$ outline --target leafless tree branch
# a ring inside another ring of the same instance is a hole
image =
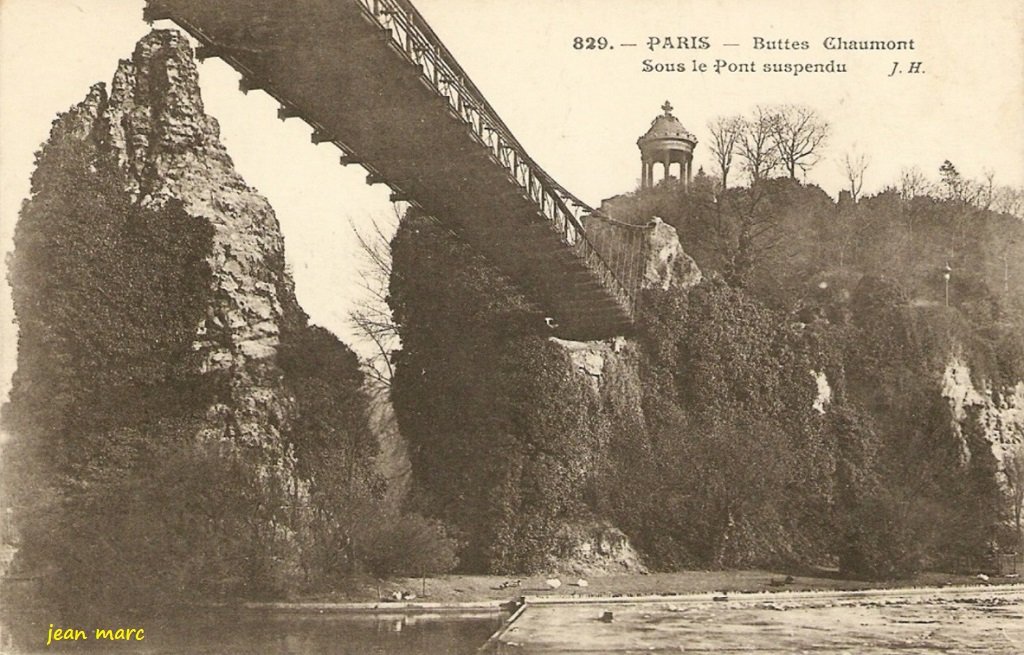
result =
[[[394,322],[388,300],[392,264],[389,232],[393,232],[400,218],[397,206],[393,223],[389,225],[381,220],[371,220],[369,228],[364,231],[352,225],[359,247],[362,263],[360,274],[360,285],[366,293],[365,299],[359,302],[349,315],[350,323],[370,347],[373,353],[365,359],[366,371],[376,381],[389,388],[394,375],[392,355],[400,347],[400,335]]]
[[[719,117],[708,123],[708,130],[711,135],[711,140],[708,147],[715,159],[721,176],[722,189],[728,188],[728,176],[731,169],[734,155],[744,135],[745,124],[742,118],[738,116],[730,116],[728,117]]]
[[[769,177],[771,173],[779,164],[778,152],[773,142],[773,124],[775,120],[774,113],[770,108],[763,106],[756,106],[753,118],[744,122],[742,137],[738,142],[740,155],[744,160],[744,167],[750,178],[752,184]]]
[[[820,158],[820,152],[826,144],[830,131],[830,125],[812,108],[802,105],[784,105],[772,110],[771,135],[781,164],[786,170],[790,178],[795,179],[798,170],[805,172],[815,165]]]
[[[857,154],[849,152],[844,154],[843,165],[845,174],[848,182],[851,199],[855,202],[858,200],[864,183],[865,172],[870,163],[870,158],[866,155],[862,153]]]

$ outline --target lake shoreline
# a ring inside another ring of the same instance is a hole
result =
[[[666,573],[597,575],[584,578],[577,576],[535,576],[451,575],[423,578],[393,578],[379,581],[368,577],[354,577],[342,582],[344,590],[312,594],[297,594],[265,599],[237,598],[186,603],[184,607],[307,612],[402,612],[406,613],[496,611],[515,609],[524,599],[531,603],[590,602],[640,602],[644,600],[678,600],[688,597],[701,598],[732,594],[754,597],[759,594],[781,597],[798,593],[820,594],[830,592],[875,592],[898,591],[909,593],[922,589],[977,588],[1020,584],[1019,578],[993,576],[984,581],[971,575],[928,572],[907,580],[870,581],[841,578],[836,572],[823,569],[802,575],[776,571],[750,570],[724,571],[689,571]],[[35,609],[30,595],[5,583],[0,586],[0,597],[7,613]],[[546,581],[555,579],[562,583],[553,589]]]

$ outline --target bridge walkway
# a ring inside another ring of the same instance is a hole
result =
[[[146,20],[172,20],[199,40],[198,57],[219,56],[241,73],[242,91],[260,89],[280,101],[280,118],[298,117],[311,124],[313,143],[332,143],[341,151],[341,164],[359,164],[368,170],[367,183],[388,183],[392,199],[406,201],[436,217],[494,262],[557,325],[555,335],[572,339],[598,339],[630,332],[640,280],[640,253],[626,253],[609,261],[586,239],[582,217],[592,209],[562,188],[531,159],[409,0],[147,0]]]

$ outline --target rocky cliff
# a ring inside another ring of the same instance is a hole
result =
[[[699,284],[704,276],[692,258],[684,250],[675,229],[656,217],[647,225],[635,226],[594,215],[587,218],[585,223],[588,235],[606,257],[620,244],[628,243],[639,232],[643,257],[639,263],[641,290],[678,290],[684,292]],[[608,340],[586,342],[550,339],[565,349],[575,369],[605,402],[611,402],[614,398],[626,405],[640,408],[639,356],[638,347],[634,339],[619,336]],[[609,381],[618,381],[614,390],[607,389]]]
[[[594,394],[598,405],[607,415],[616,416],[620,427],[640,429],[646,422],[643,412],[643,392],[640,369],[642,358],[640,345],[633,338],[617,337],[609,340],[582,342],[551,338],[567,353],[577,375],[585,381]],[[587,218],[585,224],[588,236],[607,258],[618,247],[639,239],[643,257],[637,264],[640,272],[639,283],[642,290],[685,291],[699,284],[704,277],[693,259],[685,252],[675,229],[656,217],[646,225],[634,226],[595,215]],[[626,536],[606,520],[568,521],[562,528],[560,552],[550,565],[554,569],[584,574],[646,571],[646,566]]]
[[[204,256],[211,274],[206,310],[191,346],[201,373],[223,372],[230,379],[231,396],[209,408],[203,436],[265,451],[264,460],[284,465],[287,459],[279,428],[290,412],[290,402],[281,389],[282,375],[274,360],[283,332],[305,325],[307,319],[296,302],[292,281],[285,272],[283,242],[276,216],[266,200],[243,182],[220,141],[217,121],[205,114],[189,44],[179,32],[155,31],[139,43],[131,60],[120,63],[107,96],[102,86],[93,87],[74,128],[100,148],[99,156],[112,158],[125,174],[127,195],[140,206],[157,208],[176,200],[188,215],[213,227],[210,249]]]
[[[46,149],[70,141],[84,149],[92,175],[110,174],[118,178],[120,200],[135,211],[159,212],[173,205],[194,223],[209,227],[209,239],[201,256],[207,276],[201,313],[193,328],[187,355],[196,373],[217,374],[231,392],[208,408],[201,436],[262,452],[261,460],[286,469],[288,456],[279,429],[289,416],[291,402],[282,391],[282,375],[274,360],[283,333],[306,325],[306,317],[296,302],[291,279],[285,274],[283,241],[277,220],[268,202],[242,180],[220,140],[218,123],[204,112],[194,60],[187,40],[176,31],[154,31],[139,42],[131,59],[120,61],[109,90],[102,82],[92,87],[83,101],[55,121]],[[15,266],[17,270],[45,264],[32,261],[23,237]],[[44,188],[29,201],[27,213],[49,201]],[[20,305],[23,310],[38,290],[23,288]],[[21,235],[37,227],[23,219]],[[37,229],[45,232],[49,226],[41,219]],[[97,223],[110,219],[105,216],[91,216]]]
[[[467,569],[508,572],[557,571],[579,574],[644,570],[642,558],[601,507],[605,490],[604,473],[615,456],[616,443],[645,433],[643,365],[644,357],[640,344],[628,337],[596,342],[574,342],[552,338],[542,323],[530,319],[539,312],[497,270],[433,221],[414,212],[404,217],[392,246],[393,264],[389,299],[403,340],[392,389],[396,416],[412,462],[412,503],[426,512],[452,523],[466,537],[462,560]],[[590,221],[587,231],[602,232],[601,242],[612,248],[620,230],[633,246],[639,237],[651,261],[636,262],[645,275],[644,287],[667,293],[685,290],[700,282],[701,274],[681,248],[673,228],[660,222],[638,228]]]
[[[144,568],[143,582],[169,573],[149,560],[161,559],[169,569],[181,565],[170,588],[193,576],[220,591],[278,588],[302,569],[309,575],[315,542],[309,509],[319,503],[341,503],[330,486],[340,471],[370,471],[376,446],[367,431],[365,399],[356,356],[328,332],[309,326],[285,267],[283,239],[273,209],[236,171],[220,140],[217,121],[205,113],[192,52],[186,38],[176,31],[156,30],[140,40],[130,60],[120,61],[110,86],[95,84],[82,102],[58,118],[38,156],[31,196],[20,214],[10,275],[19,330],[19,362],[5,421],[15,437],[13,450],[25,508],[37,498],[64,498],[66,508],[90,502],[80,491],[107,498],[106,507],[123,505],[105,535],[75,529],[76,521],[96,518],[93,508],[55,519],[52,529],[23,516],[24,551],[37,560],[26,565],[66,567],[42,542],[57,540],[96,556],[79,558],[90,567],[103,571],[99,541],[117,538],[119,556]],[[155,518],[160,514],[169,527],[154,529],[141,546],[138,526],[123,524],[127,517]],[[350,475],[368,488],[377,484],[368,472]],[[178,498],[174,510],[164,506],[166,492]],[[81,580],[82,588],[94,590],[100,580]],[[174,559],[187,552],[202,553],[196,560]]]
[[[963,361],[962,356],[952,356],[943,371],[941,394],[949,404],[952,414],[954,434],[959,438],[962,457],[966,459],[971,457],[964,432],[976,428],[989,444],[1001,469],[1004,463],[1007,453],[1024,448],[1024,382],[997,387],[987,380],[974,380],[969,366]]]

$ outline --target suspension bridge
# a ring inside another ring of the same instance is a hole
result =
[[[405,201],[440,220],[510,277],[550,321],[557,336],[574,339],[597,339],[628,333],[633,325],[642,273],[644,239],[635,234],[609,248],[588,239],[584,219],[594,214],[592,208],[557,183],[528,154],[415,7],[406,0],[147,0],[144,17],[149,22],[171,20],[198,40],[197,58],[219,57],[239,72],[241,91],[261,90],[279,101],[279,118],[301,118],[311,126],[313,143],[331,143],[340,150],[340,164],[363,166],[368,184],[388,184],[392,201]]]

